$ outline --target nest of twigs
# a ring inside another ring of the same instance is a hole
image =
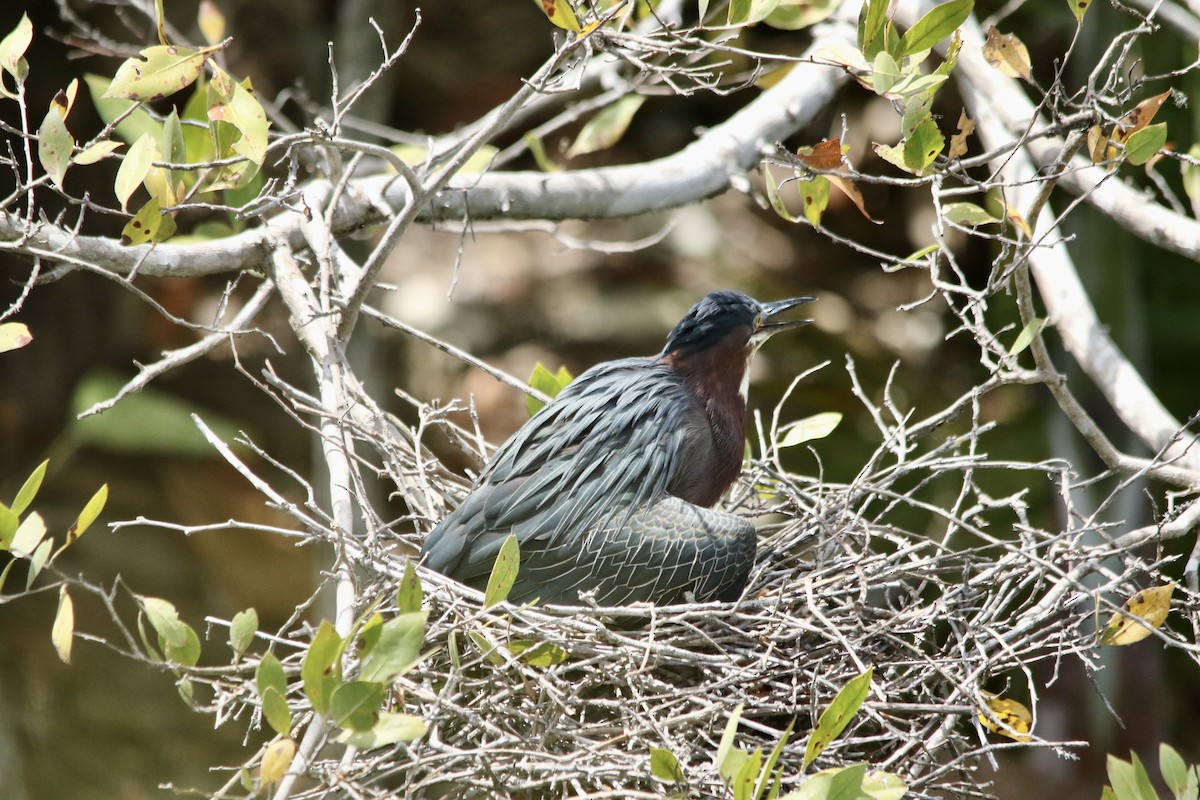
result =
[[[1032,664],[1073,654],[1095,667],[1094,594],[1081,590],[1071,566],[1105,554],[1084,537],[1095,530],[1046,532],[1030,527],[1020,495],[998,500],[981,493],[974,481],[990,468],[1015,468],[967,454],[952,441],[919,458],[866,472],[852,485],[834,486],[783,474],[764,463],[741,484],[741,513],[758,514],[763,523],[757,563],[743,601],[653,608],[569,608],[496,606],[484,611],[477,593],[422,569],[429,618],[426,642],[437,651],[400,682],[405,710],[423,717],[430,729],[419,741],[361,755],[351,776],[335,761],[325,765],[329,772],[405,796],[511,797],[723,795],[729,792],[713,761],[727,721],[742,706],[735,746],[770,752],[791,722],[795,730],[777,765],[787,790],[818,770],[862,761],[903,778],[910,797],[986,795],[992,750],[1051,744],[1013,730],[988,732],[978,716],[994,691],[1036,707]],[[831,698],[866,667],[874,667],[871,692],[851,723],[806,770],[803,764],[806,738]],[[917,499],[933,477],[958,484],[960,501],[948,512]],[[668,749],[678,760],[683,778],[675,786],[651,775],[651,748]],[[933,523],[921,534],[897,527],[891,520],[917,510]],[[379,563],[380,574],[400,571]]]

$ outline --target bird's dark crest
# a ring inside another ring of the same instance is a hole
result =
[[[748,336],[763,306],[743,293],[731,290],[713,292],[701,299],[674,328],[669,335],[662,355],[677,353],[683,355],[714,345],[737,328],[744,327]]]

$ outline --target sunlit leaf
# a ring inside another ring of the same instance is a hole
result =
[[[105,157],[121,147],[122,143],[111,140],[101,140],[89,146],[73,156],[72,162],[78,165],[88,165],[96,163],[104,159]]]
[[[410,558],[405,563],[405,568],[397,590],[397,609],[400,614],[420,611],[423,599],[423,592],[420,579]]]
[[[143,182],[154,160],[158,159],[159,155],[154,140],[147,134],[143,134],[127,151],[118,170],[114,184],[114,190],[122,209],[126,209],[128,201],[134,192]]]
[[[144,135],[149,135],[153,141],[157,141],[162,125],[135,102],[123,99],[113,99],[103,97],[110,80],[104,76],[93,74],[85,74],[84,79],[98,114],[106,124],[112,124],[117,120],[115,129],[118,137],[128,144],[134,142]]]
[[[823,214],[828,205],[830,193],[830,182],[825,176],[815,175],[808,179],[801,179],[794,182],[796,186],[801,200],[803,216],[813,227],[820,227]]]
[[[334,725],[355,730],[369,730],[377,720],[387,693],[387,685],[358,680],[342,684],[333,691],[329,701],[329,717]]]
[[[901,53],[906,56],[929,49],[952,34],[970,16],[974,0],[952,0],[938,4],[928,12],[904,34],[901,40]]]
[[[317,714],[326,714],[329,710],[331,696],[340,681],[340,671],[336,666],[343,649],[343,640],[329,620],[323,620],[317,632],[312,639],[301,666],[302,688]]]
[[[32,40],[33,28],[27,13],[23,13],[21,18],[15,27],[0,42],[0,67],[19,84],[23,83],[28,73],[28,65],[24,56]],[[16,95],[9,92],[6,87],[8,81],[0,81],[0,88],[5,96],[15,99]]]
[[[68,108],[66,94],[60,91],[53,100],[38,130],[38,158],[43,168],[56,186],[61,188],[66,170],[70,167],[75,143],[65,124],[65,119]]]
[[[161,45],[143,49],[138,57],[131,57],[121,64],[104,94],[107,98],[131,100],[141,102],[151,102],[171,95],[191,85],[200,75],[210,52],[169,45]]]
[[[1190,769],[1176,750],[1164,742],[1159,745],[1159,758],[1160,774],[1168,788],[1177,799],[1185,797],[1188,789],[1189,773],[1193,773],[1192,777],[1194,781],[1194,770]]]
[[[260,779],[263,785],[273,784],[282,778],[287,772],[294,758],[296,751],[296,744],[292,739],[285,737],[270,744],[263,753],[260,769]]]
[[[256,610],[252,607],[233,615],[229,631],[229,641],[235,660],[241,657],[251,644],[257,631],[259,622]]]
[[[60,659],[66,664],[70,664],[73,640],[74,622],[73,602],[67,590],[66,584],[60,587],[60,594],[58,606],[51,631],[51,641]]]
[[[1125,761],[1110,754],[1107,757],[1107,773],[1111,787],[1118,800],[1158,800],[1159,796],[1155,790],[1145,769],[1136,753],[1131,753],[1131,761]]]
[[[814,25],[828,18],[841,5],[840,0],[780,0],[777,6],[763,20],[766,25],[781,30],[800,30]]]
[[[233,151],[259,166],[263,163],[268,145],[269,122],[261,105],[248,86],[237,82],[223,70],[215,68],[209,84],[208,101],[208,116],[211,121],[229,123],[240,134],[231,146]]]
[[[822,713],[808,739],[806,746],[802,772],[812,763],[847,726],[859,710],[869,694],[874,667],[869,667],[866,671],[852,679],[841,689],[831,703]]]
[[[943,205],[942,209],[945,219],[956,224],[974,226],[996,223],[1000,220],[977,204],[966,202],[956,202]]]
[[[685,779],[677,758],[670,750],[650,746],[650,761],[651,773],[653,777],[666,782],[677,783]]]
[[[1141,101],[1136,107],[1122,118],[1114,130],[1112,138],[1119,142],[1124,142],[1134,134],[1148,126],[1167,99],[1171,97],[1173,91],[1169,89],[1167,91]]]
[[[369,730],[361,731],[344,730],[337,738],[338,742],[364,749],[387,746],[401,742],[413,741],[423,735],[427,729],[425,723],[418,717],[407,714],[391,712],[381,712],[375,723]]]
[[[358,676],[360,680],[388,684],[396,677],[408,671],[422,659],[420,652],[424,637],[427,614],[423,612],[413,612],[399,615],[380,626],[378,639],[362,661]]]
[[[1029,323],[1024,326],[1008,351],[1008,355],[1017,355],[1028,347],[1040,333],[1046,324],[1048,319],[1035,317]]]
[[[548,667],[564,662],[569,658],[569,653],[561,647],[552,642],[546,641],[537,642],[532,640],[512,640],[506,645],[509,652],[531,666]]]
[[[255,676],[255,686],[261,698],[268,689],[273,689],[282,696],[287,694],[287,679],[281,663],[273,653],[268,652],[263,655],[256,669]]]
[[[606,149],[617,143],[623,136],[637,111],[645,101],[645,96],[631,94],[623,97],[602,109],[585,124],[566,154],[570,158]]]
[[[755,24],[765,19],[779,4],[780,0],[730,0],[728,10],[727,24],[731,26],[742,26]]]
[[[1150,636],[1152,631],[1161,627],[1169,614],[1171,599],[1175,586],[1172,582],[1165,585],[1141,590],[1125,601],[1121,611],[1115,612],[1100,638],[1100,644],[1117,646],[1132,644]]]
[[[931,165],[944,148],[945,140],[933,119],[927,119],[919,125],[913,133],[904,140],[904,160],[906,165],[916,174],[920,175]]]
[[[89,500],[76,519],[68,529],[65,545],[71,544],[84,534],[99,516],[106,504],[108,497],[108,485],[104,483]]]
[[[1091,4],[1091,0],[1068,0],[1068,6],[1077,20],[1077,24],[1082,24],[1085,13]]]
[[[49,461],[45,460],[34,469],[18,491],[8,510],[17,515],[24,513],[34,500],[44,480]],[[18,326],[19,323],[12,323]]]
[[[1130,135],[1125,144],[1125,150],[1126,156],[1130,163],[1136,165],[1141,165],[1146,163],[1160,151],[1166,143],[1167,135],[1167,123],[1160,123],[1145,127]]]
[[[11,351],[25,346],[32,342],[33,338],[28,328],[25,324],[17,322],[0,323],[0,353]]]
[[[14,555],[26,558],[31,557],[46,535],[47,529],[43,519],[37,512],[32,512],[20,523],[11,541],[9,548]]]
[[[565,367],[560,367],[557,373],[552,373],[539,362],[535,366],[527,383],[532,388],[536,389],[551,398],[556,397],[574,378]],[[531,416],[546,405],[536,398],[526,395],[526,409]]]
[[[177,229],[173,217],[162,212],[157,198],[152,198],[142,206],[122,231],[121,242],[123,246],[133,246],[153,242],[161,242],[171,237]]]
[[[903,779],[898,775],[879,770],[874,770],[864,775],[860,788],[861,792],[873,800],[901,800],[907,790],[907,786]]]
[[[1018,701],[1007,698],[993,696],[987,699],[986,710],[981,710],[978,716],[980,723],[988,730],[1021,742],[1028,742],[1033,719],[1031,712],[1026,706]]]
[[[822,412],[797,421],[785,427],[785,432],[778,444],[779,449],[792,447],[806,442],[825,438],[833,432],[841,422],[843,415],[839,412]]]
[[[568,0],[535,0],[543,12],[552,23],[558,27],[570,31],[581,32],[581,25],[579,19]]]
[[[511,534],[502,543],[486,587],[483,608],[489,608],[506,600],[518,575],[520,559],[519,544],[516,536]]]
[[[261,694],[262,716],[271,728],[283,736],[289,735],[292,721],[291,713],[284,694],[272,686],[265,689]]]

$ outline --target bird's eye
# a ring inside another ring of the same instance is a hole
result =
[[[761,313],[757,313],[754,319],[754,328],[756,329],[761,328],[764,322],[764,315]]]

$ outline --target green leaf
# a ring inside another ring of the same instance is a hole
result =
[[[385,685],[360,680],[348,682],[337,687],[329,700],[329,713],[331,721],[337,726],[363,731],[371,729],[377,720],[389,687]]]
[[[873,800],[901,800],[907,790],[907,785],[900,776],[876,769],[864,777],[861,786],[861,792]]]
[[[110,99],[103,97],[110,80],[102,75],[86,74],[84,80],[97,112],[106,125],[121,120],[115,124],[115,132],[125,143],[131,143],[148,134],[152,140],[157,140],[161,130],[161,124],[142,108],[132,101],[117,99]]]
[[[944,147],[945,141],[939,129],[932,119],[927,119],[918,126],[911,136],[906,138],[904,144],[904,157],[905,163],[915,174],[920,174],[933,163],[937,155],[941,153]]]
[[[81,166],[93,164],[101,161],[105,157],[121,147],[122,143],[107,139],[98,141],[77,153],[72,158],[73,163]]]
[[[565,367],[560,367],[557,373],[552,373],[539,361],[535,365],[527,383],[530,387],[538,390],[552,398],[556,397],[574,378]],[[526,395],[526,409],[531,416],[546,405],[534,397]]]
[[[262,715],[270,727],[282,736],[288,736],[291,728],[291,715],[285,696],[273,686],[267,688],[261,693]]]
[[[381,626],[378,640],[362,660],[358,679],[387,685],[397,676],[405,673],[421,660],[420,649],[423,643],[427,614],[423,612],[412,612],[397,616]]]
[[[301,675],[304,692],[317,713],[323,715],[329,712],[330,698],[340,682],[340,670],[334,668],[343,650],[343,640],[329,621],[323,620],[316,634],[313,638],[301,666]]]
[[[420,611],[423,599],[423,592],[420,580],[411,559],[405,561],[405,568],[397,590],[397,608],[399,613],[410,613]]]
[[[762,748],[756,748],[752,753],[748,753],[731,780],[731,787],[733,791],[734,800],[751,800],[758,777],[761,771],[762,761]]]
[[[1091,0],[1068,0],[1068,6],[1075,17],[1078,25],[1081,25],[1087,9],[1091,4]]]
[[[287,678],[281,663],[273,653],[267,652],[261,659],[256,669],[255,676],[256,687],[260,698],[264,698],[268,689],[273,689],[281,696],[286,696],[287,690]]]
[[[866,671],[848,682],[821,715],[807,742],[802,770],[806,769],[846,727],[861,707],[869,693],[873,667],[869,667]]]
[[[153,597],[140,597],[139,601],[148,621],[158,634],[161,640],[174,647],[182,647],[186,642],[187,637],[185,624],[180,620],[176,608],[168,601]]]
[[[1150,783],[1148,775],[1135,754],[1131,754],[1132,761],[1125,761],[1110,754],[1107,758],[1107,772],[1110,784],[1117,800],[1157,800],[1158,796]]]
[[[830,182],[828,177],[818,175],[807,179],[800,179],[795,182],[801,199],[804,218],[815,228],[819,228],[821,224],[821,218],[828,205],[830,193]]]
[[[773,209],[781,218],[793,223],[798,222],[801,218],[791,214],[782,198],[772,170],[764,169],[767,197]]]
[[[208,49],[199,51],[177,46],[164,45],[143,49],[138,57],[131,57],[121,64],[104,94],[106,98],[131,100],[141,102],[151,102],[169,96],[191,85],[200,75],[208,58]]]
[[[28,345],[33,339],[27,326],[18,322],[0,323],[0,353],[11,351]]]
[[[1159,749],[1159,762],[1161,775],[1168,788],[1176,798],[1182,797],[1187,789],[1188,767],[1176,750],[1166,743],[1161,743]]]
[[[880,50],[875,56],[872,62],[872,88],[878,95],[883,95],[890,91],[891,89],[901,77],[901,71],[895,59],[888,52]]]
[[[846,766],[833,775],[827,800],[858,800],[866,767],[865,763]]]
[[[901,52],[905,56],[931,48],[939,42],[949,36],[965,22],[973,9],[973,0],[951,0],[935,7],[928,12],[903,35],[901,42]]]
[[[108,485],[104,484],[89,500],[76,519],[68,529],[64,548],[80,538],[99,516],[105,506],[108,496]]]
[[[555,172],[560,171],[563,169],[549,157],[546,151],[545,145],[541,138],[530,132],[526,132],[522,137],[531,154],[538,168],[545,172]]]
[[[1182,161],[1181,168],[1184,190],[1192,204],[1193,208],[1200,207],[1200,167],[1188,161]],[[1200,162],[1200,144],[1195,144],[1188,149],[1187,157]]]
[[[495,666],[501,666],[506,663],[504,657],[499,651],[499,646],[487,636],[486,632],[479,630],[469,630],[468,634],[472,641],[479,650],[481,654],[487,661]]]
[[[781,0],[778,5],[764,20],[765,24],[773,28],[784,30],[800,30],[814,25],[828,18],[841,5],[840,0],[804,0],[798,3],[791,0]]]
[[[51,641],[60,659],[66,664],[70,664],[73,639],[74,619],[73,602],[64,583],[60,588],[60,594],[58,606],[51,631]]]
[[[337,737],[337,741],[359,748],[367,749],[415,740],[424,734],[427,728],[424,722],[418,717],[404,713],[384,712],[379,714],[375,725],[369,731],[344,731]]]
[[[967,202],[956,202],[943,205],[942,210],[944,218],[948,221],[962,225],[974,226],[997,223],[999,219],[978,205]]]
[[[776,765],[793,731],[795,720],[793,719],[781,735],[777,743],[768,757],[760,775],[753,796],[754,800],[758,800],[769,785]],[[777,785],[782,776],[778,773],[774,778]]]
[[[652,776],[660,780],[673,783],[678,783],[684,781],[684,775],[676,757],[670,750],[650,746],[650,764]]]
[[[489,608],[505,600],[510,592],[518,574],[520,561],[519,544],[515,535],[511,534],[504,541],[501,546],[486,587],[483,608]]]
[[[920,261],[932,253],[939,251],[942,248],[940,244],[935,243],[918,250],[901,260],[905,263]]]
[[[727,778],[728,772],[725,767],[725,763],[733,749],[733,743],[740,718],[743,708],[743,704],[739,704],[732,712],[724,730],[717,752],[714,758],[714,762],[722,776]]]
[[[585,124],[566,154],[570,158],[606,149],[616,144],[623,136],[637,111],[645,101],[645,97],[634,94],[625,96],[600,111]]]
[[[887,22],[887,12],[890,0],[867,0],[862,7],[858,23],[857,39],[859,48],[866,59],[871,60],[883,46],[885,38],[881,35]]]
[[[1048,321],[1046,318],[1039,318],[1035,317],[1026,325],[1023,328],[1009,350],[1009,355],[1017,355],[1028,347],[1040,333]]]
[[[165,642],[161,636],[159,644],[167,661],[186,667],[192,667],[198,663],[201,652],[201,644],[198,636],[192,627],[181,622],[184,634],[184,641],[177,646]]]
[[[1167,123],[1159,123],[1147,126],[1130,135],[1125,144],[1125,153],[1130,163],[1136,165],[1143,165],[1156,155],[1165,145],[1167,137]]]
[[[241,135],[232,145],[232,150],[260,167],[263,163],[268,145],[269,122],[261,105],[248,86],[236,82],[223,70],[215,68],[209,86],[209,97],[208,116],[211,121],[230,123]]]
[[[233,615],[229,631],[229,642],[234,654],[235,661],[243,655],[252,642],[257,631],[259,622],[256,610],[252,607]]]
[[[569,658],[569,653],[561,647],[551,642],[546,641],[538,642],[528,639],[521,639],[508,642],[507,647],[509,652],[531,666],[548,667],[561,663]]]
[[[75,142],[65,124],[67,105],[65,93],[60,92],[53,100],[38,130],[38,153],[39,161],[55,186],[62,187],[64,176],[71,163]]]
[[[785,434],[778,444],[779,449],[796,446],[805,442],[824,438],[831,434],[841,422],[843,416],[840,412],[822,412],[800,420],[787,426]]]
[[[35,498],[42,484],[48,465],[48,460],[45,460],[31,473],[18,491],[9,509],[18,516],[27,509]]]
[[[121,242],[123,246],[135,246],[151,242],[161,242],[171,237],[177,229],[173,218],[168,214],[162,213],[160,204],[158,199],[152,197],[134,216],[122,231]]]
[[[730,0],[727,23],[731,26],[739,26],[756,24],[772,13],[779,4],[780,0]]]

